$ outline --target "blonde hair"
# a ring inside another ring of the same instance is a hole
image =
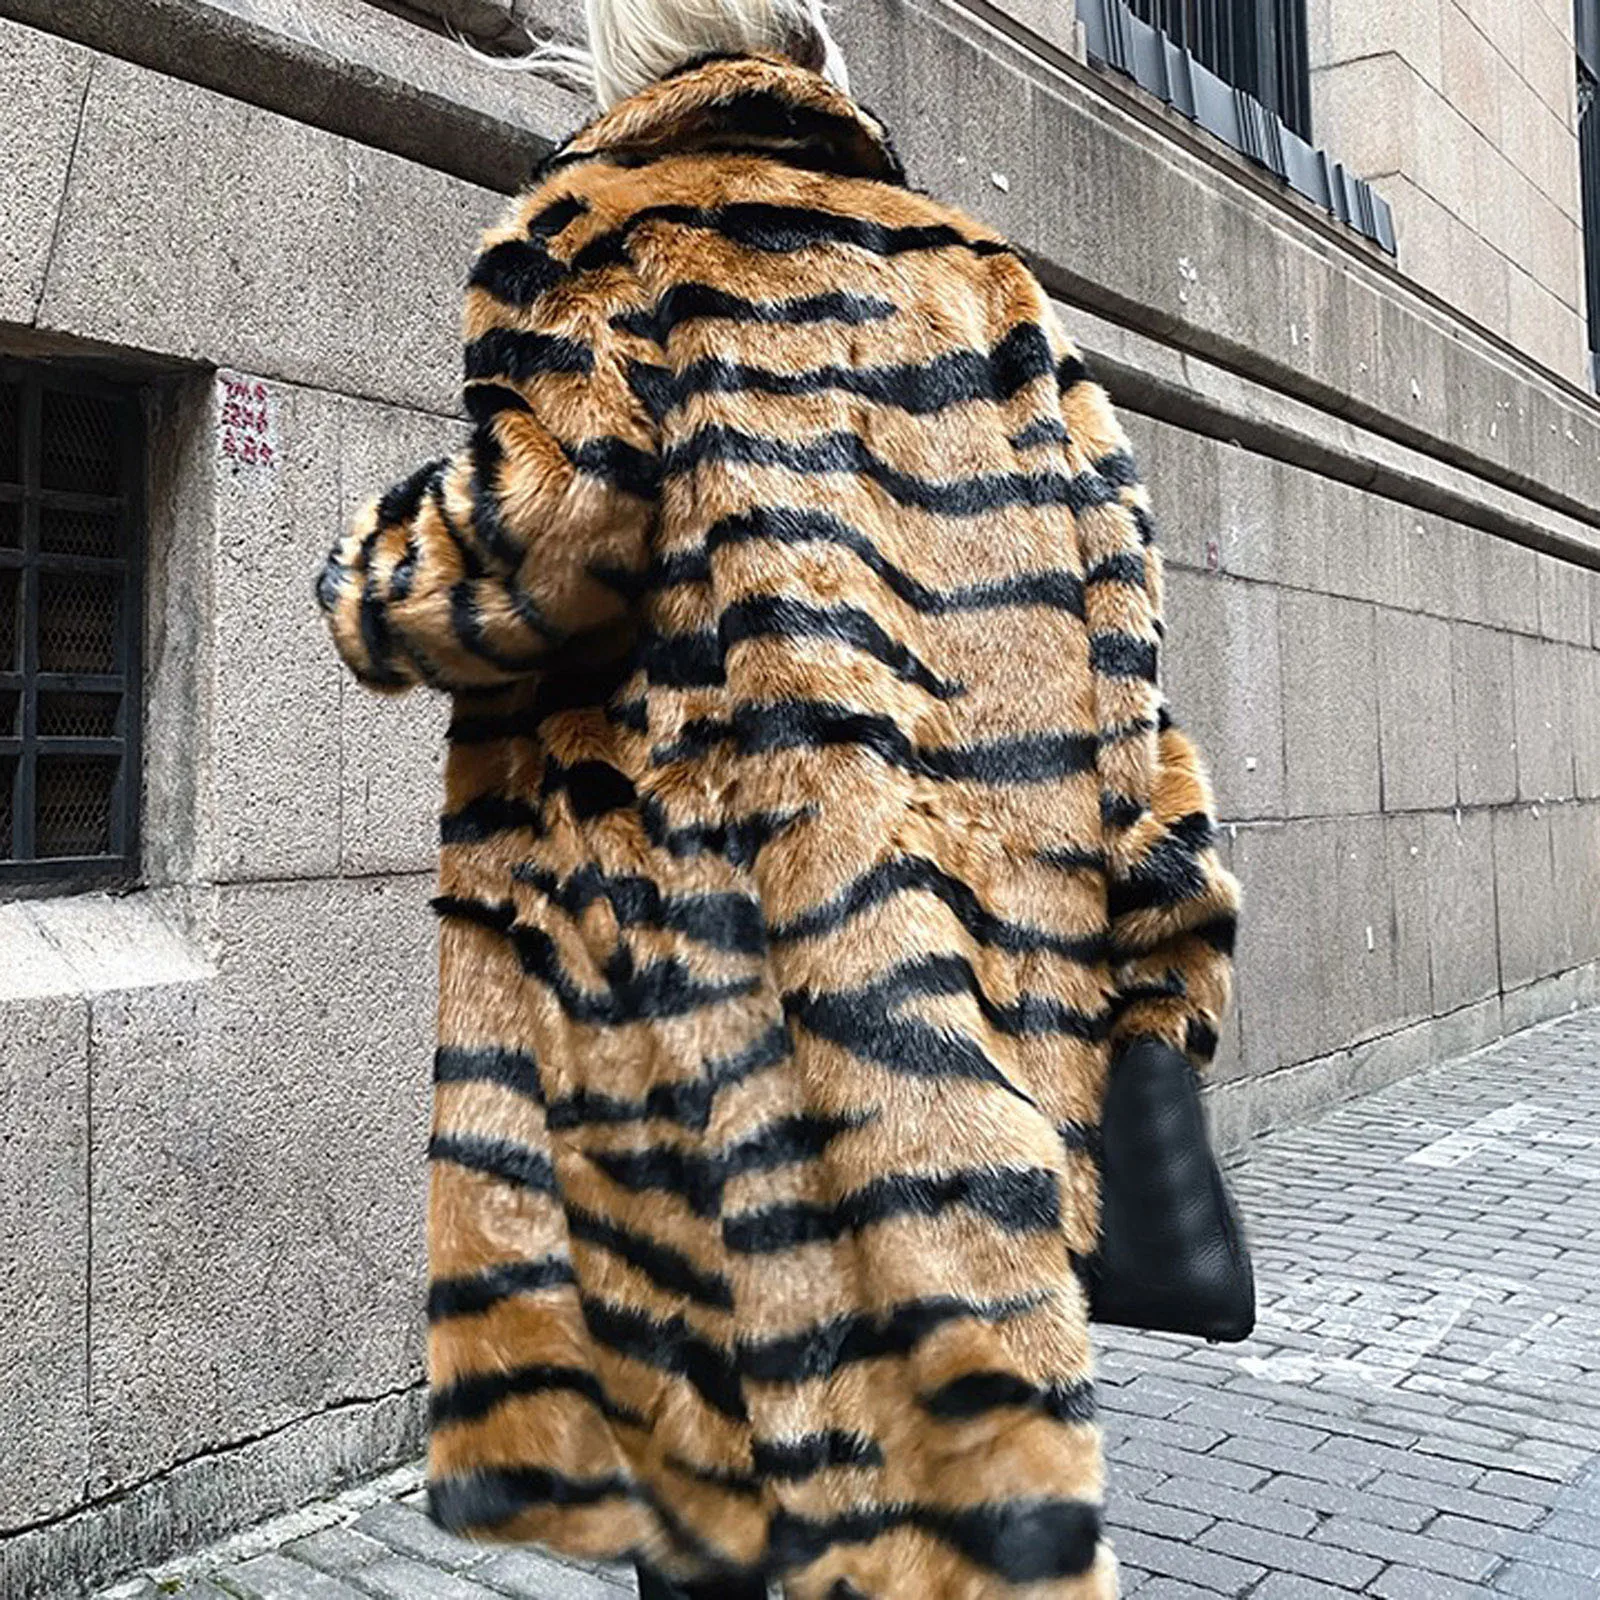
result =
[[[535,71],[591,92],[601,108],[606,110],[701,55],[761,51],[779,55],[819,72],[848,94],[848,75],[843,57],[827,25],[821,0],[585,0],[588,49],[543,42],[521,57],[487,55],[462,38],[459,42],[479,61],[501,69]]]

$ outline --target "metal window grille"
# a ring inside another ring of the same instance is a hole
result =
[[[0,360],[0,890],[21,885],[71,889],[128,880],[136,871],[139,771],[142,538],[142,433],[136,392],[41,365]]]
[[[1600,0],[1577,0],[1576,17],[1578,118],[1583,219],[1586,248],[1587,307],[1592,383],[1600,390]]]
[[[1195,56],[1226,82],[1245,91],[1280,117],[1286,126],[1303,138],[1310,139],[1310,95],[1305,0],[1129,0],[1130,11]]]
[[[1304,0],[1076,0],[1090,60],[1126,74],[1164,102],[1393,255],[1397,250],[1392,211],[1382,196],[1309,141],[1309,82]]]

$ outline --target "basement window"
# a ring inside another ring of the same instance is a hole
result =
[[[142,586],[142,431],[137,390],[49,365],[0,359],[0,893],[25,889],[64,891],[131,881],[137,872]]]
[[[1310,143],[1310,100],[1305,0],[1076,0],[1091,59],[1132,77],[1144,88],[1392,254],[1396,247],[1391,208],[1371,187]]]

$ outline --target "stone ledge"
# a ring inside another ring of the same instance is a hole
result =
[[[123,59],[497,190],[513,191],[554,140],[587,115],[581,98],[540,78],[483,67],[455,42],[359,0],[319,0],[313,8],[293,0],[145,0],[135,7],[122,0],[0,0],[1,15]]]
[[[1060,305],[1063,323],[1082,345],[1116,404],[1192,433],[1210,436],[1376,495],[1428,511],[1584,567],[1600,570],[1600,524],[1580,520],[1510,488],[1491,483],[1433,452],[1421,450],[1250,377],[1088,311]]]
[[[112,992],[213,980],[217,972],[171,916],[163,898],[145,894],[122,897],[103,894],[82,895],[0,904],[0,947],[7,957],[0,971],[0,1002],[42,999],[79,999]]]

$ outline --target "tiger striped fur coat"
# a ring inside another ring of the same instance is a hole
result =
[[[1096,1117],[1112,1052],[1137,1033],[1158,1034],[1205,1068],[1228,1000],[1238,886],[1218,859],[1209,777],[1158,687],[1163,572],[1148,500],[1109,400],[1018,254],[983,225],[909,187],[881,126],[817,74],[758,54],[700,59],[596,119],[560,149],[481,241],[463,312],[470,441],[369,501],[331,554],[318,593],[344,661],[378,690],[425,683],[453,697],[439,876],[442,978],[429,1189],[430,1508],[439,1524],[478,1539],[540,1542],[583,1557],[635,1557],[682,1581],[764,1571],[799,1600],[959,1600],[1114,1595],[1080,1262],[1096,1244]]]

